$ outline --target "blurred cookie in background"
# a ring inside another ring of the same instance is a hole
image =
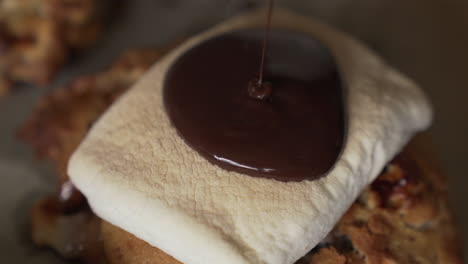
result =
[[[44,85],[51,81],[64,64],[71,58],[72,54],[82,51],[91,46],[96,42],[102,32],[106,22],[115,6],[114,1],[102,0],[2,0],[0,4],[0,95],[4,95],[10,90],[14,83],[29,83],[37,85]]]
[[[137,81],[143,74],[163,53],[161,49],[134,49],[126,52],[107,69],[99,73],[79,77],[69,85],[42,97],[36,106],[33,114],[19,132],[21,138],[32,146],[38,158],[52,160],[56,171],[59,195],[38,201],[32,211],[31,228],[31,237],[37,246],[53,248],[58,254],[67,259],[76,259],[89,263],[104,263],[103,247],[100,229],[101,220],[90,211],[85,199],[73,186],[70,182],[66,170],[69,157],[74,151],[96,119],[108,108],[111,103]]]

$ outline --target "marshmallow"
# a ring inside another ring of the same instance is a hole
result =
[[[239,29],[264,27],[265,9],[257,10],[240,15],[204,33],[197,35],[173,51],[153,66],[143,78],[111,107],[94,126],[71,158],[68,169],[72,181],[86,197],[94,212],[103,219],[129,232],[186,264],[200,264],[213,263],[234,264],[253,263],[286,264],[293,263],[308,252],[324,238],[366,185],[376,178],[387,162],[402,149],[414,133],[425,129],[431,124],[432,112],[427,99],[418,86],[385,63],[361,43],[347,35],[311,19],[277,8],[272,21],[272,27],[302,32],[320,40],[328,47],[335,58],[346,88],[347,141],[343,151],[334,167],[326,176],[314,181],[284,182],[261,178],[256,178],[225,170],[213,165],[184,143],[171,123],[163,105],[162,91],[165,74],[178,57],[193,46],[219,34]]]

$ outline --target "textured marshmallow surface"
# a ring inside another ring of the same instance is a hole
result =
[[[387,65],[360,43],[346,35],[306,17],[299,16],[278,8],[274,12],[273,27],[303,32],[321,40],[335,57],[347,88],[348,133],[346,146],[334,168],[327,176],[315,181],[292,182],[286,183],[267,179],[255,178],[224,170],[212,165],[184,143],[172,126],[163,106],[162,89],[165,74],[173,62],[185,51],[200,42],[221,33],[242,28],[262,27],[265,20],[265,10],[258,10],[241,15],[191,39],[161,60],[126,94],[113,105],[94,126],[69,162],[69,174],[76,186],[84,193],[96,214],[166,252],[186,264],[219,263],[228,264],[253,263],[290,264],[304,255],[325,237],[362,189],[376,177],[386,163],[403,147],[413,134],[428,127],[431,121],[431,109],[424,94],[415,84]]]

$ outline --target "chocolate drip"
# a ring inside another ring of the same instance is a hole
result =
[[[264,35],[262,53],[260,66],[258,82],[260,88],[263,83],[265,60],[268,49],[269,38],[269,34],[271,30],[271,20],[273,12],[274,1],[273,0],[269,0],[269,2],[267,14],[267,20],[264,31]]]
[[[265,61],[265,78],[268,82],[254,84],[251,79],[258,75],[258,64],[262,51],[263,30],[244,30],[225,34],[206,41],[194,47],[181,56],[171,67],[164,83],[164,100],[170,119],[180,135],[186,143],[215,165],[255,177],[264,177],[284,181],[297,181],[317,179],[329,171],[335,163],[343,147],[345,127],[342,84],[334,61],[328,50],[318,41],[303,33],[277,30],[272,30],[270,36],[269,51]]]

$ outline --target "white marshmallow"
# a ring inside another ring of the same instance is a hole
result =
[[[325,237],[363,188],[375,178],[384,166],[407,142],[413,134],[429,127],[432,115],[430,106],[424,94],[415,84],[387,65],[359,42],[310,18],[303,17],[278,8],[274,12],[273,27],[296,30],[316,37],[328,46],[335,57],[347,87],[348,133],[346,146],[334,169],[325,177],[315,181],[285,182],[250,177],[221,169],[211,164],[192,149],[178,136],[165,111],[162,99],[163,79],[169,67],[181,54],[196,44],[221,33],[237,29],[264,26],[265,10],[258,10],[241,15],[191,39],[158,62],[141,80],[109,109],[95,125],[69,162],[69,174],[74,183],[84,194],[97,215],[129,232],[187,264],[223,263],[228,264],[254,263],[289,264],[303,256]]]

